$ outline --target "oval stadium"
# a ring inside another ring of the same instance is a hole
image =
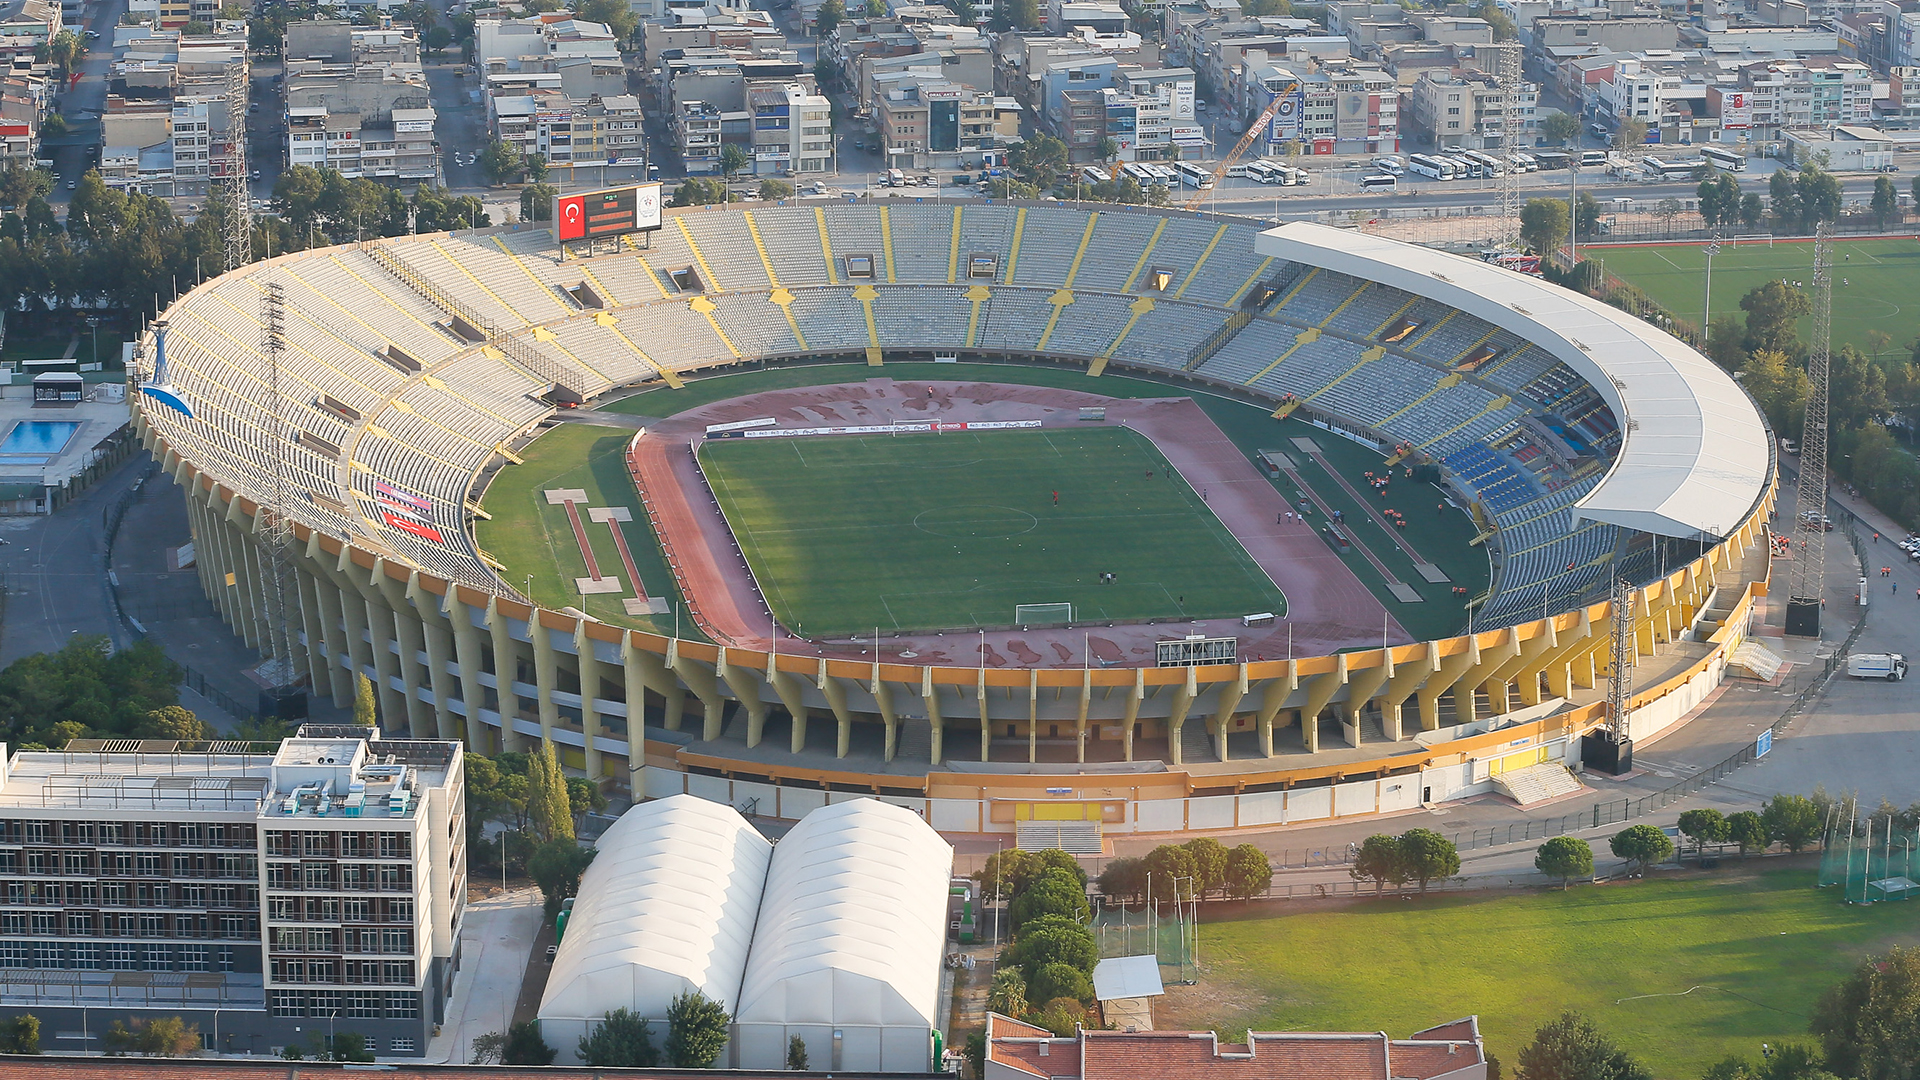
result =
[[[1565,768],[1678,725],[1739,659],[1752,606],[1765,594],[1774,464],[1767,425],[1734,380],[1675,338],[1612,307],[1500,266],[1343,229],[1131,207],[885,199],[666,209],[657,227],[562,246],[541,226],[404,237],[283,255],[209,280],[173,304],[139,346],[141,435],[187,493],[203,586],[233,627],[264,654],[292,654],[291,676],[344,705],[369,676],[387,728],[495,752],[552,743],[566,769],[634,799],[686,792],[783,819],[856,794],[904,804],[945,832],[1041,832],[1049,843],[1098,845],[1101,833],[1244,827],[1398,810],[1495,789],[1529,803],[1576,783]],[[1631,656],[1629,711],[1609,715],[1615,655]]]

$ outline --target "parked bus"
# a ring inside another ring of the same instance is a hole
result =
[[[1179,161],[1174,163],[1173,170],[1183,185],[1200,190],[1210,189],[1215,186],[1212,171],[1188,161]]]
[[[1642,159],[1641,166],[1647,178],[1659,180],[1681,180],[1690,179],[1695,171],[1707,163],[1705,158],[1696,158],[1665,160],[1654,157]]]
[[[1157,175],[1141,163],[1129,162],[1121,166],[1122,172],[1144,187],[1153,185],[1159,182]]]
[[[1556,151],[1540,151],[1530,155],[1542,170],[1555,171],[1569,168],[1572,159],[1568,153]]]
[[[1725,171],[1738,172],[1747,170],[1747,157],[1739,152],[1709,145],[1701,148],[1702,156],[1716,167]]]
[[[1481,172],[1476,175],[1482,175],[1489,178],[1502,176],[1505,172],[1504,166],[1500,159],[1481,151],[1475,150],[1467,150],[1461,155],[1480,168]]]
[[[1602,150],[1583,150],[1579,158],[1581,168],[1603,167],[1607,165],[1610,155],[1608,151]]]
[[[1296,185],[1308,185],[1312,175],[1305,169],[1293,166],[1282,166],[1287,172],[1289,176],[1289,183]]]
[[[1111,182],[1112,177],[1104,168],[1097,166],[1086,166],[1081,171],[1082,178],[1085,182],[1097,184]]]
[[[1455,178],[1455,169],[1451,162],[1443,158],[1421,154],[1413,154],[1408,157],[1408,168],[1415,174],[1437,180],[1451,180]]]
[[[1363,175],[1358,183],[1363,190],[1384,190],[1391,191],[1397,189],[1397,179],[1393,175],[1385,173]]]
[[[1540,166],[1536,158],[1532,155],[1522,152],[1514,152],[1509,155],[1509,160],[1516,173],[1538,171]]]
[[[1167,187],[1173,187],[1179,183],[1179,178],[1177,173],[1167,166],[1153,163],[1145,163],[1144,167],[1152,174],[1156,182]]]
[[[1250,162],[1246,167],[1246,177],[1263,184],[1284,184],[1288,182],[1288,178],[1275,163],[1263,159]]]
[[[1404,175],[1406,171],[1405,163],[1398,156],[1382,156],[1374,159],[1373,166],[1381,172],[1396,176]]]

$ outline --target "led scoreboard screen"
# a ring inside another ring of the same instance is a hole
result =
[[[568,194],[556,197],[553,220],[556,239],[562,243],[660,228],[660,201],[661,185],[654,183]]]

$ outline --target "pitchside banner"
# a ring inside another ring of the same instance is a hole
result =
[[[762,428],[750,430],[708,431],[706,437],[711,439],[792,437],[842,435],[928,433],[1039,428],[1043,424],[1037,420],[1014,421],[952,422],[939,421],[923,422],[905,422],[886,425],[871,425],[774,429]]]

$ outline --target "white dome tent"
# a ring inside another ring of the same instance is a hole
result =
[[[652,1021],[656,1044],[665,1037],[667,1005],[680,993],[696,988],[733,1011],[747,961],[772,847],[734,808],[684,794],[634,806],[597,841],[598,854],[584,875],[538,1011],[545,1040],[558,1050],[560,1063],[576,1063],[577,1041],[609,1011],[625,1007]]]
[[[739,995],[731,1064],[742,1069],[782,1069],[790,1035],[803,1037],[813,1069],[922,1072],[931,1069],[930,1031],[935,1028],[952,848],[912,811],[870,799],[859,799],[811,811],[779,844],[771,862],[753,943]]]

